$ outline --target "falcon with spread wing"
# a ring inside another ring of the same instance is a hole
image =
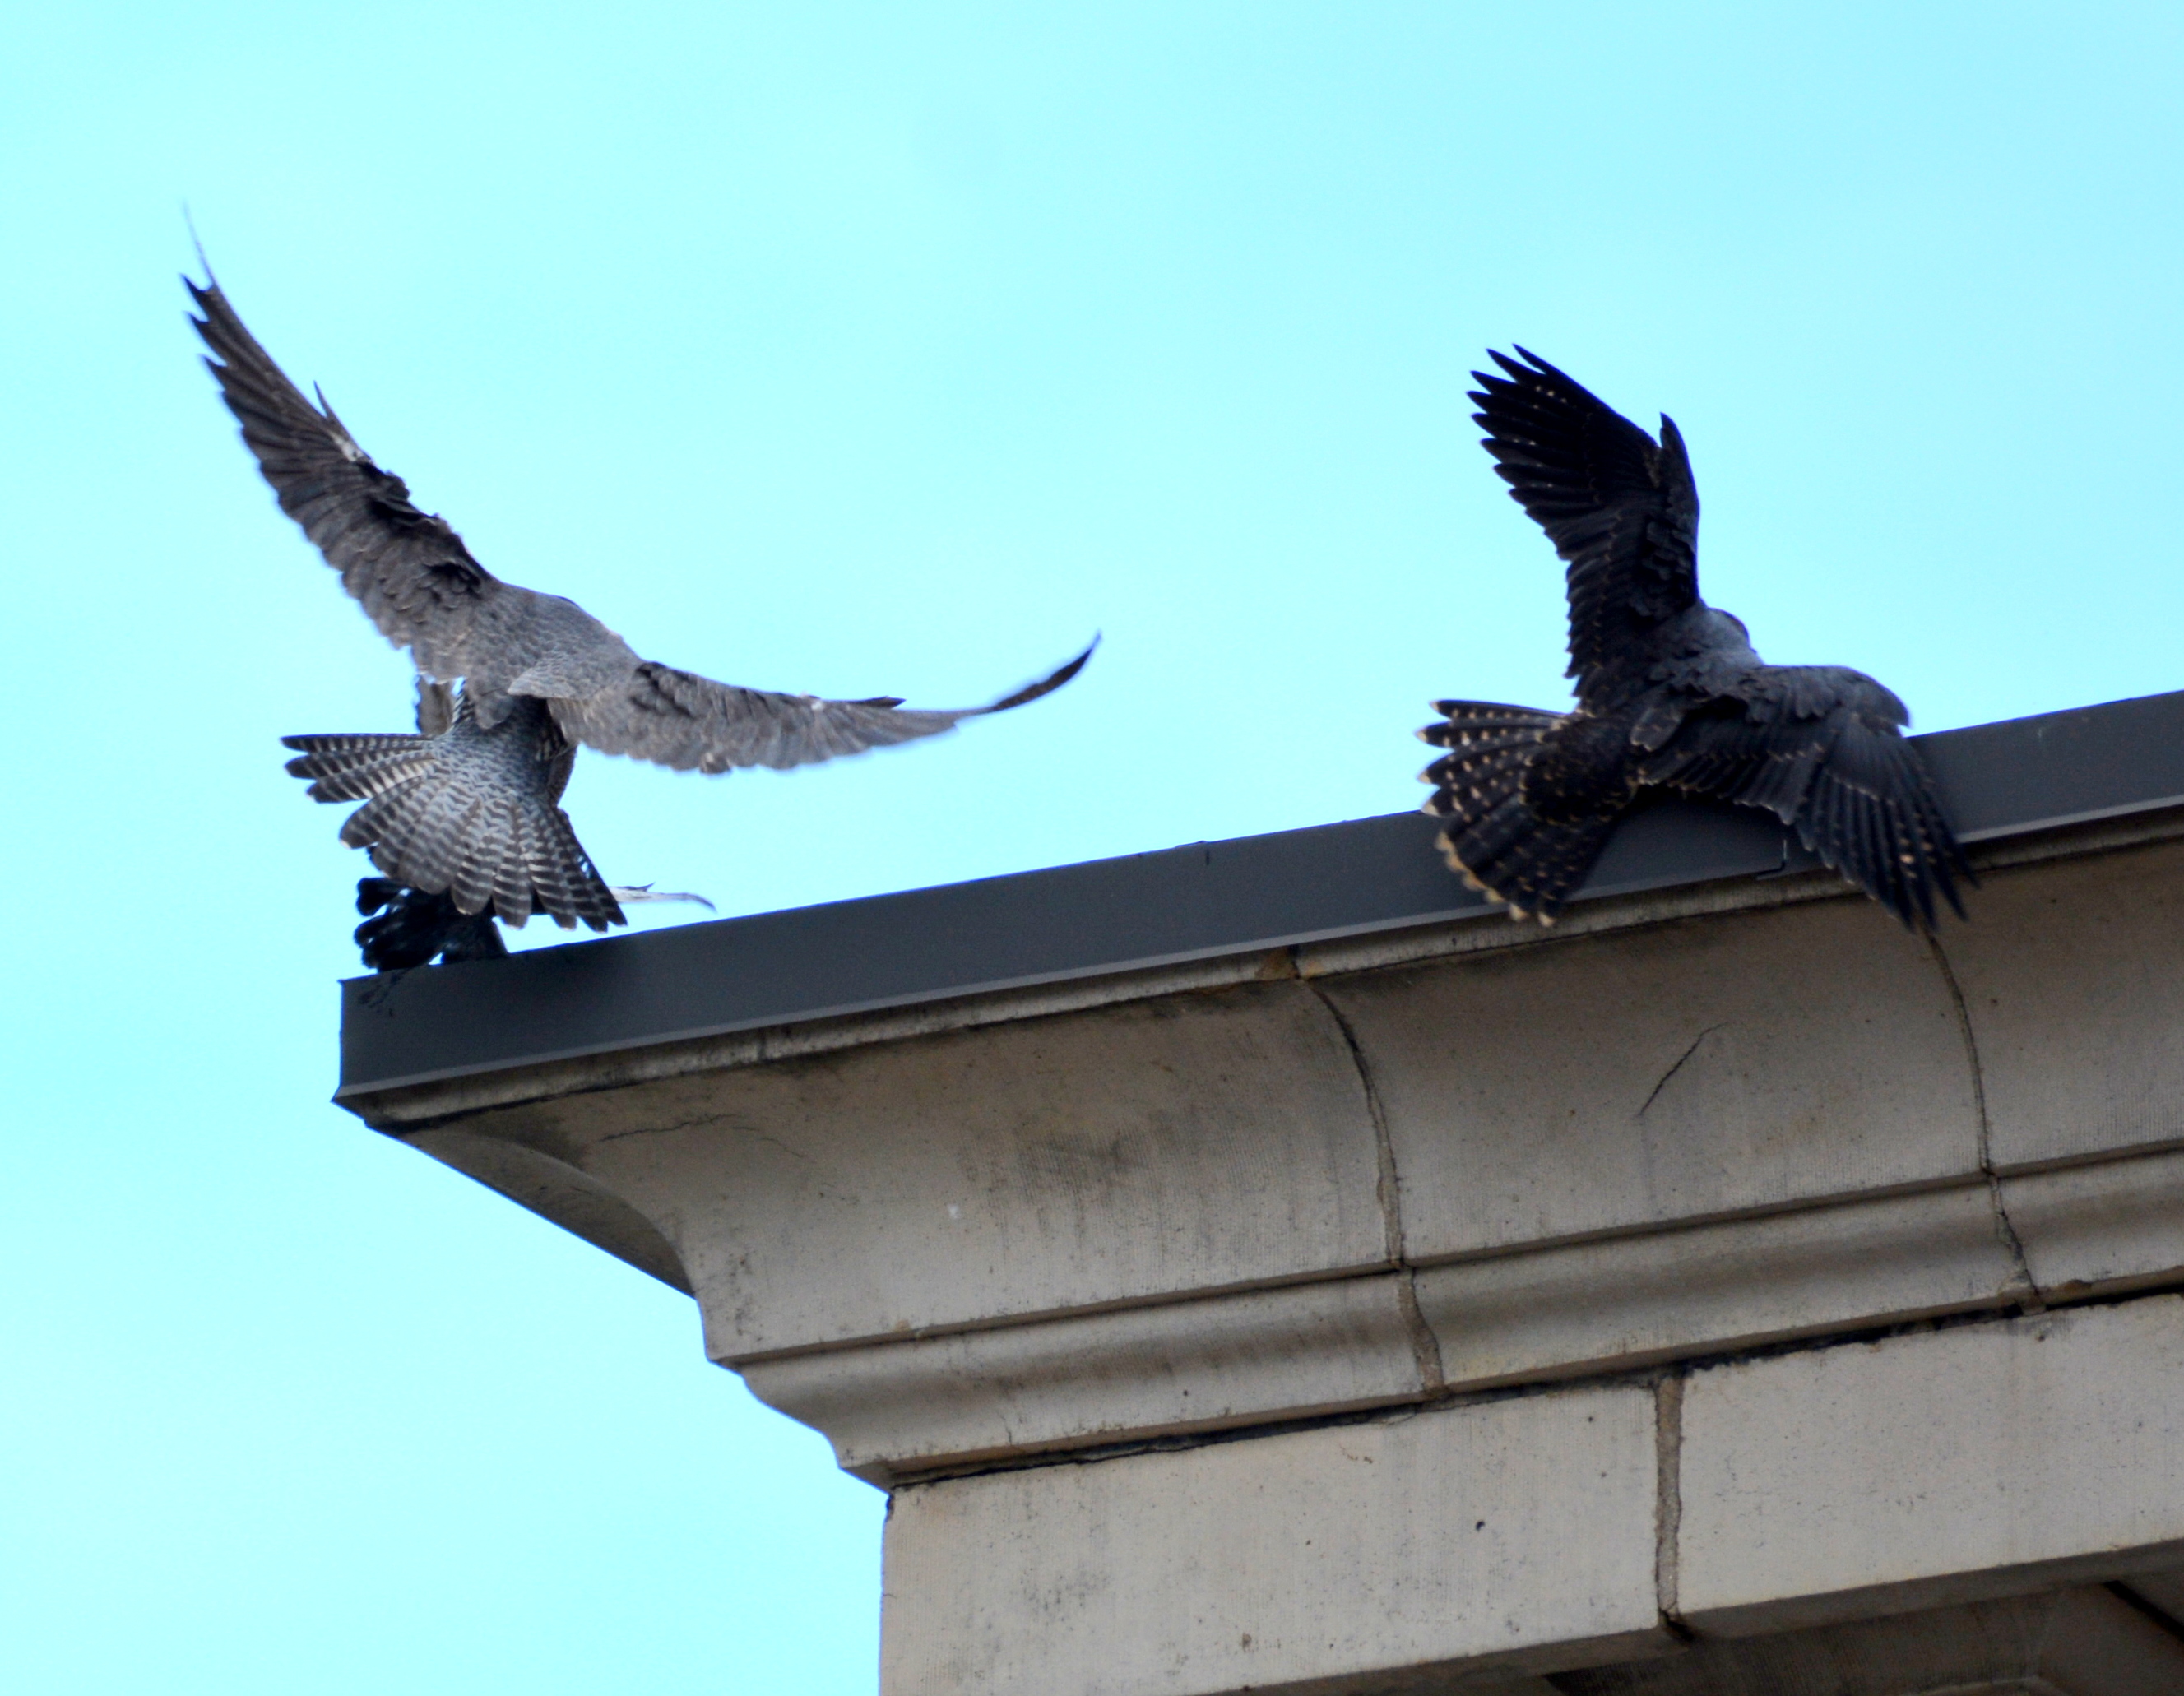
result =
[[[461,916],[490,914],[516,926],[539,910],[566,928],[626,923],[616,893],[599,875],[558,805],[579,745],[712,775],[743,767],[790,768],[940,734],[968,718],[1008,710],[1052,692],[1084,667],[1091,648],[1044,678],[980,708],[905,711],[898,698],[833,700],[729,686],[639,657],[615,633],[570,600],[510,584],[484,570],[446,521],[415,506],[402,480],[375,465],[320,395],[315,407],[287,379],[242,323],[208,270],[205,286],[184,279],[202,315],[192,318],[225,401],[277,498],[389,642],[409,649],[423,679],[461,681],[460,693],[421,698],[420,734],[290,737],[292,774],[311,780],[314,799],[364,802],[343,826],[343,841],[365,848],[387,877],[418,896],[447,896]]]
[[[1845,667],[1763,664],[1741,621],[1700,599],[1695,564],[1699,503],[1681,436],[1664,415],[1658,442],[1553,366],[1519,348],[1516,360],[1492,352],[1502,375],[1474,373],[1485,444],[1518,503],[1543,529],[1568,566],[1570,676],[1576,681],[1576,708],[1561,715],[1485,702],[1440,701],[1421,738],[1449,752],[1423,775],[1435,791],[1424,809],[1448,821],[1439,840],[1452,866],[1518,916],[1552,922],[1598,856],[1618,816],[1642,790],[1653,786],[1765,809],[1797,831],[1806,847],[1914,929],[1931,930],[1940,898],[1963,916],[1957,884],[1975,881],[1915,751],[1900,733],[1909,716],[1900,699],[1870,677]]]

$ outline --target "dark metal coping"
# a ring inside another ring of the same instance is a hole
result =
[[[1486,909],[1433,851],[1434,820],[1406,813],[574,944],[487,962],[349,980],[343,986],[341,1102],[398,1087],[574,1057],[1462,919]],[[2184,692],[1944,732],[1917,739],[1961,835],[1971,842],[2184,804]],[[1625,818],[1577,899],[1807,868],[1817,864],[1769,815],[1749,809],[1663,798]]]

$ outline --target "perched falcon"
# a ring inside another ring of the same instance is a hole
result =
[[[982,708],[905,711],[895,697],[841,701],[734,687],[645,659],[572,601],[510,584],[485,570],[446,521],[413,505],[404,481],[375,465],[320,395],[315,408],[287,378],[241,322],[208,269],[205,286],[184,279],[202,315],[191,320],[213,356],[206,360],[281,508],[296,520],[390,642],[409,649],[423,679],[461,682],[460,694],[421,698],[420,734],[291,737],[291,773],[310,779],[315,799],[363,802],[341,832],[397,885],[396,905],[444,894],[464,917],[490,914],[517,926],[539,910],[566,928],[625,923],[617,892],[600,877],[558,805],[579,745],[707,774],[757,765],[781,770],[936,735],[971,717],[1011,709],[1060,688],[1087,663],[1091,648],[1048,676]]]
[[[1566,715],[1467,700],[1435,703],[1442,719],[1418,733],[1448,753],[1423,775],[1435,789],[1424,810],[1448,821],[1439,840],[1452,866],[1518,916],[1552,922],[1596,859],[1618,815],[1645,787],[1658,787],[1765,809],[1797,830],[1804,845],[1914,930],[1933,928],[1937,895],[1963,916],[1957,883],[1975,881],[1916,753],[1900,734],[1909,715],[1895,694],[1850,668],[1766,666],[1741,622],[1699,598],[1695,562],[1699,503],[1682,438],[1665,415],[1658,442],[1557,369],[1520,348],[1517,360],[1490,353],[1503,375],[1475,372],[1485,443],[1518,503],[1545,531],[1568,567],[1570,665],[1578,703]]]

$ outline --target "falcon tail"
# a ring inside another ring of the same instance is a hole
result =
[[[574,834],[565,813],[547,801],[478,793],[438,759],[435,737],[390,734],[298,736],[282,739],[301,756],[287,763],[289,774],[311,781],[310,797],[321,802],[365,801],[342,826],[341,839],[349,846],[368,848],[374,864],[389,878],[423,897],[445,896],[464,917],[488,914],[520,928],[533,911],[543,911],[565,930],[582,923],[598,931],[627,920]]]
[[[1544,820],[1521,795],[1525,772],[1566,721],[1559,715],[1496,703],[1443,700],[1434,704],[1444,720],[1418,731],[1422,741],[1451,751],[1421,776],[1435,790],[1421,810],[1447,821],[1437,842],[1445,856],[1468,885],[1507,904],[1515,920],[1533,917],[1551,925],[1597,858],[1613,826],[1619,805],[1568,820]]]

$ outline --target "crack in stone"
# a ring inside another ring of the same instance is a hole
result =
[[[1437,1337],[1424,1318],[1416,1292],[1416,1273],[1408,1262],[1401,1215],[1400,1179],[1384,1105],[1358,1037],[1349,1019],[1320,984],[1309,979],[1298,980],[1329,1014],[1343,1038],[1359,1082],[1374,1134],[1378,1171],[1376,1193],[1383,1219],[1384,1248],[1388,1261],[1397,1271],[1396,1296],[1425,1393],[1437,1395],[1446,1388],[1446,1379]]]
[[[2045,1311],[2045,1298],[2032,1276],[2020,1237],[2009,1217],[1992,1154],[1991,1126],[1984,1083],[1983,1066],[1967,1000],[1938,937],[1930,934],[1925,938],[1949,996],[1968,1060],[1977,1124],[1977,1160],[1986,1181],[1997,1234],[2009,1258],[2015,1279],[2026,1293],[2026,1311]]]
[[[684,1131],[710,1128],[726,1124],[733,1130],[743,1131],[799,1159],[809,1158],[751,1127],[733,1124],[733,1115],[722,1113],[696,1115],[658,1125],[647,1125],[606,1133],[591,1139],[586,1145],[587,1151],[631,1138],[669,1136]]]
[[[1692,1057],[1708,1037],[1724,1026],[1719,1022],[1703,1029],[1684,1052],[1656,1083],[1635,1116],[1642,1118],[1667,1084]]]

